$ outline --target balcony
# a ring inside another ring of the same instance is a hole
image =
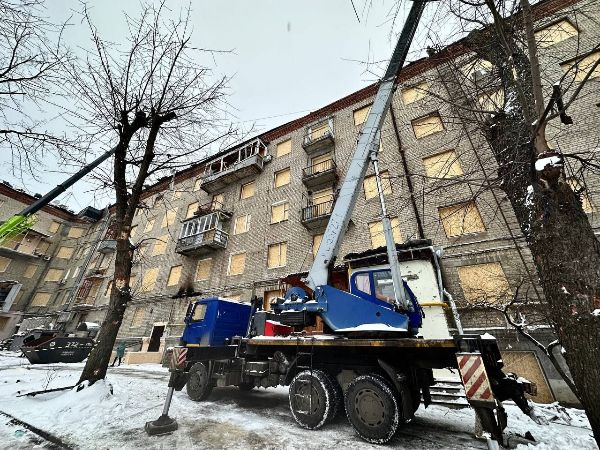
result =
[[[334,184],[338,179],[337,167],[333,159],[329,159],[310,166],[303,169],[303,175],[302,180],[307,188],[314,188],[314,187],[326,184]]]
[[[310,155],[315,153],[321,150],[334,145],[334,136],[332,122],[330,120],[308,128],[303,140],[303,144],[302,145],[306,153]]]
[[[98,244],[98,252],[103,253],[111,253],[116,251],[116,240],[112,239],[105,239]]]
[[[229,234],[220,229],[210,229],[200,233],[180,238],[176,245],[176,252],[183,255],[190,256],[201,256],[209,253],[214,250],[225,249],[227,246]]]
[[[227,211],[222,203],[215,200],[210,202],[199,206],[197,210],[194,214],[195,217],[199,217],[211,214],[211,213],[218,212],[220,215],[219,220],[225,220],[229,219],[232,215],[231,211]]]
[[[322,229],[326,227],[332,212],[335,201],[332,198],[332,200],[311,205],[302,208],[301,215],[301,223],[310,231]]]
[[[80,287],[75,296],[73,304],[73,309],[88,309],[94,307],[95,303],[102,281],[91,277],[87,277],[82,283]]]
[[[201,189],[208,193],[213,193],[223,189],[228,185],[244,178],[261,173],[264,165],[266,152],[266,145],[258,138],[243,146],[226,153],[219,158],[207,164],[202,178]]]

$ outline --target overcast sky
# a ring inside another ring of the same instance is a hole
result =
[[[358,61],[388,59],[395,43],[390,37],[389,9],[392,1],[374,0],[367,16],[362,10],[365,0],[355,0],[361,22],[357,19],[350,0],[196,0],[192,2],[193,42],[198,47],[234,51],[216,57],[215,73],[232,76],[230,104],[235,108],[231,120],[246,128],[254,124],[256,131],[264,131],[298,117],[365,86],[375,80]],[[137,1],[90,0],[93,20],[104,39],[121,43],[127,34],[122,8],[133,17],[140,8]],[[10,174],[10,167],[6,155],[0,155],[0,179],[6,180],[31,192],[45,193],[66,177],[65,173],[56,170],[50,161],[46,174],[39,181],[26,178],[25,185]],[[99,207],[105,206],[108,200],[93,197],[88,191],[90,187],[83,181],[62,197],[61,201],[77,211],[89,204]],[[55,0],[47,2],[49,19],[59,23],[72,15],[72,10],[80,8],[78,0]],[[89,46],[89,33],[85,27],[75,24],[68,29],[67,40],[70,45]],[[168,6],[177,11],[184,2],[170,1]],[[423,49],[423,36],[413,46],[414,50]],[[415,59],[418,55],[413,51],[409,59]]]

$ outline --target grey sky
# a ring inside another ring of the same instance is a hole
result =
[[[193,42],[199,47],[223,50],[233,49],[235,53],[216,56],[216,74],[232,75],[230,102],[235,109],[231,120],[244,127],[254,126],[257,131],[263,131],[298,117],[365,86],[374,80],[373,75],[364,73],[364,67],[354,60],[379,60],[388,58],[395,43],[389,40],[390,25],[386,21],[390,2],[373,1],[368,18],[361,14],[362,1],[355,1],[361,15],[359,24],[349,0],[240,0],[218,1],[198,0],[192,2]],[[95,23],[104,38],[116,42],[122,42],[127,34],[122,10],[135,17],[140,5],[137,1],[93,0],[89,2]],[[102,208],[108,199],[96,199],[88,192],[89,186],[83,181],[60,199],[76,211],[90,203]],[[49,161],[48,170],[40,181],[28,179],[24,187],[27,191],[44,193],[66,177],[64,173],[56,173],[54,165]],[[80,5],[77,0],[47,1],[49,18],[54,21],[64,21]],[[70,45],[88,46],[89,36],[86,27],[76,24],[69,28],[67,39]],[[0,157],[0,178],[19,186],[23,184],[10,174],[9,163],[5,155]],[[178,11],[183,2],[172,1],[168,4],[173,11]],[[418,42],[414,48],[423,48]]]

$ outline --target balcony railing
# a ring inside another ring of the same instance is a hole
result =
[[[318,185],[335,182],[338,178],[337,167],[333,159],[329,159],[324,161],[307,167],[303,169],[303,176],[302,180],[307,187],[311,188]]]
[[[313,127],[309,128],[303,140],[303,144],[302,145],[307,154],[311,154],[334,144],[334,133],[330,121],[321,126]]]
[[[214,212],[218,212],[222,215],[221,219],[227,219],[231,217],[231,212],[227,211],[222,203],[215,200],[210,202],[199,206],[197,210],[194,214],[194,216],[199,217],[204,216],[210,214]]]
[[[227,247],[228,239],[228,233],[220,229],[213,228],[199,233],[186,236],[179,239],[176,245],[176,252],[185,255],[201,255],[217,249],[223,249]]]
[[[307,229],[312,230],[325,227],[333,210],[334,200],[332,200],[311,205],[302,208],[301,220],[303,224]]]

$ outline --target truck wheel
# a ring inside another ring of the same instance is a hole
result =
[[[317,429],[323,426],[331,417],[331,411],[333,406],[332,389],[326,374],[323,371],[317,370],[299,372],[292,380],[289,387],[289,400],[291,413],[296,422],[301,426],[308,429]]]
[[[241,390],[239,391],[248,392],[254,389],[255,386],[254,383],[248,382],[244,382],[237,385],[237,387]]]
[[[336,418],[344,409],[344,396],[342,388],[334,375],[329,373],[325,373],[330,384],[331,396],[332,400],[331,417],[332,420]]]
[[[188,396],[195,401],[201,401],[207,398],[214,386],[209,377],[209,373],[206,365],[201,362],[197,362],[190,368],[186,389]]]
[[[397,399],[392,387],[384,378],[376,375],[364,375],[356,378],[349,384],[345,397],[345,406],[348,419],[358,434],[365,440],[371,443],[382,444],[388,442],[394,435],[398,428],[400,421],[400,411]]]

